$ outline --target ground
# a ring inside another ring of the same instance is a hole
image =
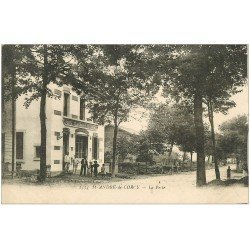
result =
[[[9,203],[78,203],[128,203],[132,204],[136,203],[169,203],[173,204],[198,203],[218,203],[222,204],[233,203],[248,203],[248,188],[240,184],[236,184],[229,186],[208,186],[197,188],[195,183],[196,175],[195,171],[170,175],[141,176],[131,179],[98,179],[92,180],[88,178],[79,179],[79,177],[70,176],[71,181],[66,182],[53,182],[41,185],[33,183],[23,183],[4,180],[2,184],[2,203]],[[207,178],[207,182],[212,181],[215,177],[214,169],[210,169],[206,171]],[[226,167],[221,167],[221,175],[222,179],[226,179]],[[242,174],[233,173],[231,178],[240,178]]]

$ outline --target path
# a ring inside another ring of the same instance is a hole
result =
[[[238,185],[227,187],[207,187],[197,188],[195,185],[195,172],[189,172],[170,175],[165,175],[134,179],[127,179],[122,181],[101,183],[96,182],[92,184],[71,184],[46,186],[30,185],[17,185],[4,183],[2,186],[2,202],[5,203],[128,203],[132,204],[137,203],[189,203],[248,203],[248,188]],[[206,170],[208,182],[214,179],[214,169]],[[221,169],[222,180],[226,178],[226,166]]]

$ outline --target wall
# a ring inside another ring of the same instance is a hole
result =
[[[78,127],[69,127],[64,125],[63,120],[63,92],[66,91],[70,93],[70,101],[68,117],[73,120],[79,121],[80,115],[80,98],[70,87],[66,86],[61,87],[51,84],[50,87],[54,94],[55,93],[61,94],[61,98],[53,99],[51,107],[52,108],[51,117],[51,160],[52,170],[58,171],[62,171],[63,155],[63,138],[61,137],[58,141],[56,135],[55,137],[55,132],[60,132],[60,137],[62,134],[63,128],[69,128],[70,132],[69,137],[69,155],[74,157],[75,153],[75,142],[76,136],[75,132]],[[98,125],[97,131],[88,130],[89,135],[88,138],[88,161],[93,161],[92,156],[92,145],[93,133],[97,133],[99,139],[99,158],[98,162],[100,164],[104,163],[104,127]],[[89,124],[94,124],[90,121],[88,121],[91,115],[86,108],[84,123],[85,122]],[[55,150],[54,147],[59,146],[61,150]]]
[[[22,163],[22,169],[29,170],[40,169],[40,160],[35,158],[35,146],[40,146],[40,120],[39,116],[40,110],[40,100],[33,101],[27,109],[24,106],[25,98],[30,96],[28,95],[21,95],[16,102],[16,132],[24,132],[24,160],[16,160]],[[50,120],[51,118],[50,113],[51,99],[47,99],[46,108],[46,113],[47,121],[46,119],[47,131],[47,164],[50,164],[51,157],[50,156],[50,130],[51,132],[50,125]]]
[[[50,88],[57,96],[57,98],[47,98],[46,103],[47,146],[47,155],[46,164],[52,166],[52,171],[61,171],[63,162],[63,128],[67,127],[63,122],[63,92],[69,89],[70,95],[70,104],[68,117],[72,120],[79,121],[80,107],[80,97],[76,93],[66,86],[58,86],[50,83]],[[27,170],[40,169],[40,160],[35,158],[35,146],[40,146],[40,120],[39,116],[40,110],[40,100],[33,101],[27,109],[24,106],[25,98],[27,98],[31,95],[21,95],[16,102],[16,132],[24,132],[24,159],[16,161],[22,163],[22,169]],[[3,131],[5,134],[5,162],[11,162],[12,149],[11,148],[12,143],[11,142],[11,103],[5,104],[5,113],[3,112]],[[99,140],[99,165],[104,162],[104,126],[98,126],[98,129],[94,131],[91,129],[88,130],[89,134],[88,139],[88,160],[92,162],[92,143],[93,133],[97,133]],[[78,127],[68,127],[70,129],[69,142],[70,155],[75,155],[75,132]],[[90,116],[88,110],[86,110],[85,117],[85,123],[92,127],[95,125],[89,120]],[[59,133],[59,137],[55,135],[55,132]],[[57,94],[61,93],[61,97]]]

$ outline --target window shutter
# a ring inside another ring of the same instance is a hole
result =
[[[92,161],[94,158],[94,137],[92,137]]]
[[[99,138],[97,138],[97,158],[99,161]]]

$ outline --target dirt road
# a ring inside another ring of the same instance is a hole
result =
[[[227,187],[207,187],[197,188],[195,184],[195,172],[190,172],[171,175],[165,175],[149,177],[141,177],[138,179],[129,179],[117,182],[104,182],[96,181],[92,183],[84,184],[64,184],[47,186],[43,185],[32,185],[3,183],[2,188],[2,203],[69,203],[73,204],[86,203],[128,203],[132,204],[149,203],[169,203],[174,204],[179,203],[183,204],[188,203],[248,203],[248,188],[240,185],[235,185]],[[214,169],[207,170],[207,181],[209,182],[215,178]],[[226,169],[224,166],[221,170],[222,179],[226,178]]]

